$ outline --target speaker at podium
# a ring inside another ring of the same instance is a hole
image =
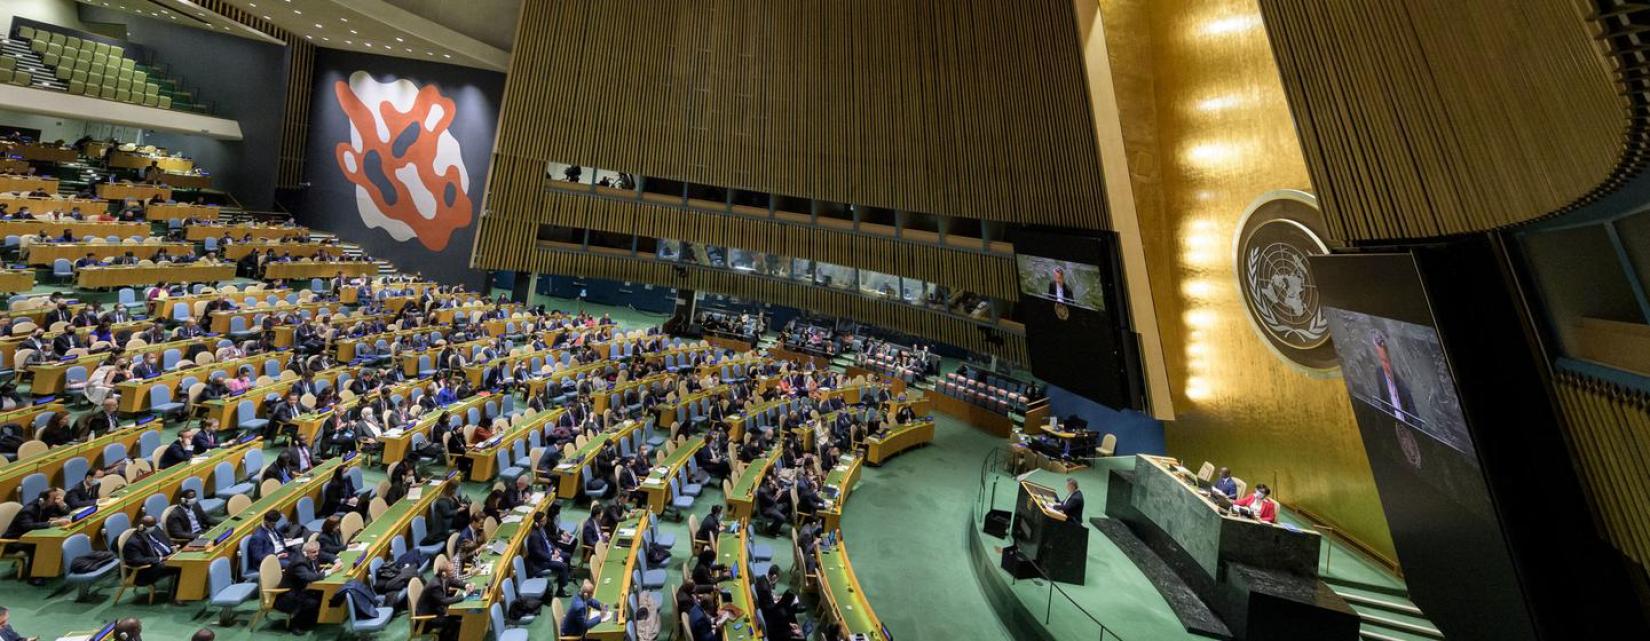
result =
[[[1070,519],[1054,508],[1060,503],[1054,489],[1026,480],[1021,480],[1012,527],[1013,547],[1004,551],[1003,568],[1018,577],[1026,569],[1018,565],[1022,563],[1035,564],[1050,580],[1073,584],[1084,584],[1089,530],[1075,519]]]

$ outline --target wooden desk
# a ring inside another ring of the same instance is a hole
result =
[[[23,478],[34,473],[44,474],[52,487],[64,487],[61,471],[69,459],[86,458],[91,464],[88,470],[102,467],[101,457],[105,446],[114,443],[123,443],[129,451],[134,451],[138,441],[144,432],[159,432],[159,425],[152,422],[142,428],[128,427],[111,432],[86,442],[52,448],[43,454],[0,467],[0,498],[7,500],[19,500],[16,495]]]
[[[245,366],[254,367],[255,376],[264,374],[266,363],[270,360],[277,361],[281,369],[285,369],[293,356],[291,352],[277,352],[270,354],[260,354],[224,361],[217,361],[203,365],[189,365],[150,379],[130,379],[116,385],[115,390],[119,394],[118,411],[127,414],[141,413],[150,409],[148,390],[157,384],[164,384],[174,390],[173,399],[181,402],[187,398],[188,389],[179,389],[182,379],[193,376],[201,383],[208,383],[213,372],[221,371],[232,376]]]
[[[730,568],[738,568],[739,578],[717,582],[718,591],[731,594],[731,604],[738,608],[742,615],[725,623],[722,629],[721,641],[748,641],[762,637],[754,622],[756,601],[753,591],[753,579],[748,556],[748,533],[745,521],[732,521],[737,530],[729,533],[725,528],[716,538],[717,563]]]
[[[427,289],[436,287],[436,283],[424,282],[396,283],[387,284],[376,281],[371,288],[376,292],[386,289],[393,291],[410,291],[413,297],[419,296]],[[359,304],[362,286],[356,285],[348,285],[339,291],[340,301],[349,304]]]
[[[128,266],[116,267],[91,267],[79,269],[77,276],[77,286],[84,288],[106,288],[144,286],[162,282],[181,282],[185,283],[206,282],[214,283],[235,278],[236,266],[232,263],[207,264],[199,263],[183,264],[164,264],[147,267]]]
[[[448,607],[448,614],[460,618],[459,641],[484,641],[491,626],[490,609],[494,603],[502,603],[502,580],[513,573],[512,560],[521,555],[535,514],[542,511],[555,502],[554,497],[536,493],[528,504],[516,508],[506,515],[495,531],[493,537],[479,548],[471,574],[462,581],[468,587],[478,590],[480,598],[463,600]],[[518,576],[514,578],[518,583],[526,578]],[[494,551],[497,545],[502,545],[502,550]]]
[[[65,390],[67,370],[75,366],[85,366],[89,373],[111,356],[111,352],[100,352],[69,360],[44,363],[28,367],[34,375],[31,392],[36,395],[59,394]],[[179,349],[182,355],[187,356],[192,346],[199,345],[209,348],[218,340],[214,337],[204,336],[196,339],[151,344],[125,351],[124,354],[135,359],[152,352],[162,354],[169,349]]]
[[[28,177],[24,176],[0,175],[0,192],[29,192],[39,189],[56,195],[59,190],[59,179],[39,176]]]
[[[935,427],[932,419],[926,419],[895,426],[887,430],[885,434],[879,437],[870,437],[866,439],[867,448],[866,459],[870,465],[879,466],[894,455],[908,449],[929,443],[933,440]]]
[[[0,413],[0,425],[13,424],[20,426],[26,438],[31,438],[35,437],[34,422],[40,414],[51,412],[60,412],[65,411],[65,403],[55,401],[48,403],[22,406],[6,412]],[[0,466],[0,470],[7,469]],[[5,494],[0,494],[1,498]]]
[[[309,238],[309,229],[301,227],[274,226],[243,223],[233,225],[211,224],[189,225],[185,227],[185,239],[192,241],[203,241],[208,237],[224,238],[231,237],[238,242],[248,234],[255,239],[281,240],[290,238],[305,239]]]
[[[469,481],[488,481],[497,475],[497,454],[501,451],[510,451],[515,442],[526,441],[529,437],[529,432],[540,429],[549,421],[559,417],[566,408],[556,408],[552,410],[541,412],[531,417],[518,420],[517,424],[501,435],[496,435],[488,442],[467,448],[465,455],[471,461]]]
[[[159,175],[158,182],[172,187],[182,189],[209,189],[212,185],[212,177],[208,175],[185,173],[166,172]]]
[[[34,559],[30,569],[31,578],[53,578],[63,575],[62,558],[63,543],[73,534],[85,534],[94,541],[101,541],[102,524],[114,513],[123,512],[135,521],[146,497],[158,493],[164,495],[170,501],[174,499],[184,479],[194,477],[206,482],[210,481],[217,462],[229,462],[239,470],[246,453],[252,449],[262,447],[262,439],[255,438],[245,443],[216,449],[188,463],[161,470],[135,483],[118,490],[110,497],[99,501],[95,513],[63,527],[53,527],[30,531],[21,537],[21,541],[34,544]]]
[[[554,470],[558,498],[569,499],[577,497],[581,489],[582,471],[586,464],[594,460],[596,454],[641,427],[642,423],[632,420],[626,420],[618,428],[612,431],[599,433],[590,439],[583,448],[578,448],[571,457],[564,459]]]
[[[348,401],[338,401],[329,410],[307,412],[299,415],[294,421],[297,430],[304,438],[306,443],[314,444],[322,426],[326,420],[337,413],[358,406],[369,399],[374,395],[360,395]],[[429,382],[428,380],[414,380],[400,383],[389,388],[392,396],[398,394],[402,396],[404,402],[410,402],[410,395],[413,390]]]
[[[216,419],[221,427],[232,428],[238,425],[238,407],[242,400],[251,402],[254,413],[262,411],[266,398],[273,393],[278,398],[284,397],[287,391],[301,379],[294,378],[289,380],[278,380],[269,384],[250,388],[241,394],[219,399],[202,401],[197,404],[205,409],[207,419]],[[339,375],[348,372],[352,377],[360,375],[355,368],[336,367],[317,373],[313,377],[315,381],[325,381],[335,386]]]
[[[828,471],[820,494],[828,503],[819,512],[823,519],[825,531],[835,530],[839,528],[843,509],[851,491],[858,480],[862,461],[861,457],[855,454],[846,454],[839,459],[836,465]],[[834,500],[829,499],[831,488],[835,488],[837,496]]]
[[[261,526],[263,514],[273,511],[294,519],[298,500],[306,496],[316,501],[318,510],[322,491],[336,469],[357,466],[362,457],[354,456],[346,463],[343,457],[335,457],[319,463],[307,474],[296,478],[257,500],[247,509],[227,517],[200,537],[212,543],[199,549],[183,548],[165,561],[168,566],[179,568],[181,573],[177,583],[176,600],[183,602],[200,601],[208,598],[208,574],[211,563],[218,558],[230,558],[232,562],[242,540]]]
[[[172,190],[166,187],[129,183],[98,183],[97,188],[98,196],[105,199],[114,200],[137,199],[146,201],[157,196],[169,201],[172,197]]]
[[[483,393],[467,399],[422,413],[413,428],[405,429],[393,428],[386,430],[380,440],[384,446],[381,458],[382,463],[387,467],[403,460],[411,445],[412,434],[422,434],[429,439],[433,426],[443,413],[449,413],[454,416],[465,416],[470,408],[482,408],[491,395]]]
[[[101,260],[108,260],[122,256],[129,252],[137,259],[152,259],[163,247],[171,256],[194,255],[194,245],[187,243],[131,244],[89,243],[78,243],[35,243],[28,246],[26,263],[33,266],[49,267],[58,259],[66,259],[72,263],[89,253]]]
[[[243,307],[234,310],[213,312],[204,324],[211,333],[222,334],[229,332],[232,318],[239,317],[245,320],[247,329],[258,328],[255,318],[262,315],[273,315],[287,313],[296,315],[303,311],[308,310],[314,315],[339,313],[343,308],[342,303],[332,302],[286,303],[264,307]]]
[[[757,492],[770,469],[779,458],[780,450],[777,440],[766,453],[750,462],[732,485],[732,492],[726,498],[727,510],[730,515],[729,519],[736,521],[750,518],[754,513]]]
[[[151,233],[149,223],[139,222],[96,222],[74,221],[18,220],[0,221],[0,236],[21,235],[37,235],[42,231],[53,237],[61,237],[63,230],[70,230],[75,238],[117,236],[121,238],[146,237]]]
[[[586,632],[585,639],[592,641],[618,641],[624,639],[627,618],[626,606],[638,554],[642,545],[642,534],[648,527],[650,514],[645,511],[638,511],[630,515],[616,526],[607,556],[599,566],[592,568],[592,580],[595,585],[594,598],[608,607],[615,613],[613,617],[594,626]]]
[[[72,162],[79,158],[77,151],[71,148],[67,148],[46,144],[25,144],[12,146],[9,151],[18,155],[27,160],[55,162],[57,163]]]
[[[194,161],[188,158],[164,156],[157,156],[139,152],[117,151],[110,155],[108,165],[115,168],[134,169],[145,169],[153,164],[163,171],[176,172],[185,172],[193,170],[195,166]]]
[[[308,260],[265,264],[263,278],[268,279],[284,279],[289,280],[319,278],[331,278],[342,272],[346,277],[369,276],[377,275],[379,271],[378,264],[371,262],[332,262]]]
[[[50,197],[45,198],[22,195],[0,195],[0,203],[6,206],[15,216],[24,206],[29,208],[29,217],[20,220],[38,219],[51,214],[66,216],[78,208],[84,217],[104,213],[109,210],[110,202],[98,199]],[[63,222],[82,222],[70,218]]]
[[[936,393],[925,397],[931,400],[932,406],[939,411],[960,419],[969,424],[998,437],[1007,437],[1013,433],[1014,425],[1010,417],[987,408],[943,393]]]
[[[0,269],[0,293],[19,293],[31,290],[35,283],[35,275],[32,270]]]
[[[294,242],[284,241],[272,243],[236,243],[226,246],[220,246],[220,252],[227,260],[238,260],[254,251],[261,253],[267,250],[274,250],[276,257],[286,253],[296,257],[308,258],[323,254],[341,257],[343,250],[335,245],[307,242]],[[352,304],[357,301],[340,301]]]
[[[388,510],[357,533],[350,543],[350,547],[339,553],[335,569],[322,578],[312,583],[308,588],[321,592],[321,607],[318,623],[340,623],[348,617],[343,607],[330,605],[332,598],[347,581],[364,579],[368,572],[371,559],[389,556],[392,539],[408,531],[413,518],[427,513],[430,506],[442,493],[447,484],[457,482],[453,474],[445,478],[425,483],[404,498],[390,506]]]
[[[145,218],[151,222],[192,219],[203,220],[217,220],[220,214],[220,206],[201,206],[186,204],[155,204],[146,206],[144,210]]]
[[[277,288],[273,289],[245,290],[232,293],[217,292],[157,298],[148,301],[148,312],[151,317],[171,319],[171,309],[179,302],[185,303],[191,311],[192,318],[196,302],[206,302],[226,298],[240,305],[245,305],[247,297],[253,297],[256,302],[266,301],[273,295],[277,301],[284,301],[291,290],[287,288]]]
[[[833,547],[827,547],[822,540],[815,552],[818,564],[820,591],[827,615],[842,624],[848,636],[862,635],[870,641],[888,641],[888,637],[883,633],[883,624],[875,614],[853,570],[840,532],[837,532],[837,544]]]
[[[671,498],[671,488],[668,481],[676,475],[705,444],[704,436],[695,436],[686,440],[665,456],[663,460],[653,466],[648,476],[640,481],[640,489],[646,494],[648,509],[654,513],[662,513],[667,503]]]

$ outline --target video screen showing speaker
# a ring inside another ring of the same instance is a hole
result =
[[[1519,611],[1516,574],[1509,561],[1509,546],[1496,515],[1474,436],[1451,365],[1448,343],[1438,330],[1421,270],[1409,253],[1313,256],[1310,264],[1329,323],[1352,409],[1412,596],[1441,622],[1457,612]],[[1509,628],[1507,638],[1518,638],[1514,625]]]
[[[1017,314],[1025,325],[1032,372],[1049,383],[1117,409],[1139,409],[1138,386],[1132,384],[1126,349],[1132,340],[1117,292],[1116,235],[1028,228],[1015,230],[1013,237],[1021,296]]]

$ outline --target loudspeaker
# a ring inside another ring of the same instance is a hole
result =
[[[1011,523],[1011,513],[1005,510],[990,510],[984,520],[983,531],[989,535],[1000,538],[1006,537]]]

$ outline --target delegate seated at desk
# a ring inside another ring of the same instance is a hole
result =
[[[560,631],[562,636],[582,637],[589,629],[606,620],[609,615],[602,604],[593,597],[594,585],[590,580],[585,580],[581,586],[579,594],[573,599],[560,624]]]
[[[1066,516],[1069,521],[1081,523],[1084,501],[1078,482],[1075,478],[1068,478],[1066,484],[1068,491],[1068,496],[1052,508]]]
[[[1234,510],[1241,515],[1250,517],[1268,523],[1276,523],[1277,505],[1275,500],[1271,499],[1269,487],[1264,484],[1259,484],[1253,493],[1233,503]]]
[[[1234,500],[1238,499],[1238,489],[1235,480],[1231,475],[1230,469],[1226,467],[1220,467],[1217,478],[1212,485],[1213,489],[1223,495],[1229,500]]]

